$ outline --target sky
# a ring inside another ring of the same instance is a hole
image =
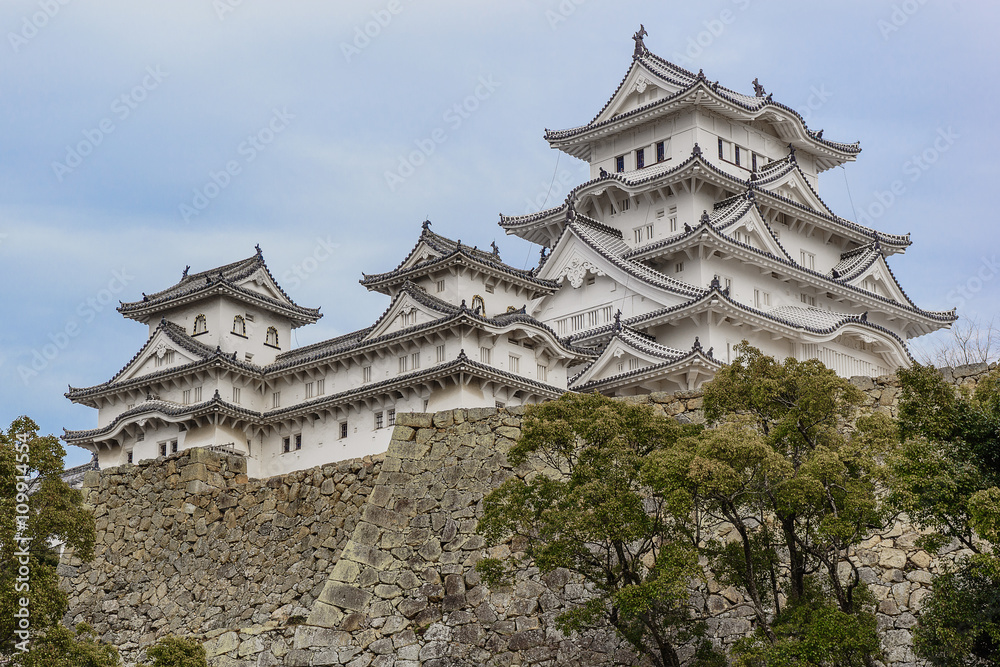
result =
[[[273,275],[299,305],[322,308],[323,319],[297,331],[293,343],[304,345],[370,325],[389,303],[356,283],[363,275],[392,269],[412,247],[426,218],[439,233],[483,248],[496,241],[506,262],[521,267],[535,266],[539,250],[499,229],[499,214],[521,214],[560,203],[571,188],[588,178],[585,163],[549,148],[542,132],[587,124],[607,101],[631,64],[632,35],[643,23],[651,52],[749,95],[756,76],[777,101],[794,108],[827,139],[862,143],[858,160],[820,175],[820,195],[839,215],[890,233],[912,233],[913,246],[889,263],[906,292],[920,306],[988,320],[1000,311],[997,214],[991,196],[1000,148],[995,122],[998,82],[1000,5],[984,0],[841,0],[837,2],[520,0],[356,0],[349,2],[238,0],[5,0],[0,6],[0,311],[0,428],[26,413],[47,433],[96,427],[97,412],[64,399],[67,386],[86,387],[111,379],[146,341],[147,328],[116,313],[118,301],[132,301],[176,283],[187,264],[196,272],[251,256],[259,243]],[[84,463],[90,454],[70,446],[65,465]]]

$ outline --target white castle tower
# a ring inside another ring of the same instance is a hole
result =
[[[388,308],[373,326],[296,350],[288,347],[292,329],[316,322],[320,311],[296,305],[271,276],[260,250],[248,259],[192,275],[186,268],[178,284],[118,308],[123,315],[148,326],[148,341],[112,379],[88,388],[69,388],[68,399],[98,409],[97,428],[64,433],[65,441],[96,452],[101,468],[130,463],[196,446],[218,447],[247,457],[250,476],[265,477],[385,450],[398,412],[527,405],[556,397],[568,390],[619,395],[698,388],[733,357],[733,348],[744,339],[775,357],[818,358],[843,376],[886,374],[911,363],[906,340],[952,324],[955,312],[924,311],[910,301],[889,269],[886,257],[906,251],[910,237],[883,233],[836,216],[818,196],[818,173],[856,159],[860,146],[827,140],[790,108],[774,101],[755,80],[755,95],[739,94],[647,52],[639,31],[630,69],[606,104],[586,126],[545,133],[551,146],[589,163],[591,179],[573,189],[562,205],[532,215],[500,218],[502,229],[542,246],[542,261],[531,271],[504,264],[495,245],[487,252],[438,235],[425,221],[415,247],[393,271],[363,276],[362,285],[389,298]]]

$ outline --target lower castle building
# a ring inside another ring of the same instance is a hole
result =
[[[528,216],[501,216],[500,227],[542,247],[539,266],[525,271],[502,262],[495,244],[489,252],[438,235],[426,221],[412,251],[393,271],[363,276],[362,285],[389,297],[388,308],[371,327],[309,346],[290,349],[291,330],[318,321],[320,310],[299,306],[278,285],[259,251],[247,259],[199,273],[184,272],[178,284],[119,307],[121,314],[148,326],[148,341],[107,383],[68,390],[68,399],[98,409],[97,428],[65,432],[64,441],[94,451],[102,468],[165,455],[189,447],[211,447],[246,455],[250,477],[265,477],[386,450],[397,413],[533,404],[570,390],[622,395],[698,388],[732,357],[742,339],[777,357],[818,358],[841,375],[884,375],[912,362],[906,340],[952,324],[955,312],[925,311],[912,302],[895,279],[887,257],[905,252],[910,236],[876,231],[835,215],[818,195],[818,173],[856,159],[860,146],[826,139],[792,109],[775,101],[755,79],[753,96],[738,93],[650,54],[643,41],[637,32],[631,66],[604,108],[585,126],[545,133],[550,145],[590,164],[591,179],[575,187],[561,205]]]

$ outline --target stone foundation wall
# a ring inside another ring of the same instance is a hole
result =
[[[106,470],[87,477],[85,490],[98,518],[99,542],[95,561],[66,570],[72,601],[70,622],[88,621],[134,663],[143,649],[168,631],[204,640],[213,667],[245,667],[349,665],[353,667],[441,667],[459,665],[634,665],[636,657],[612,632],[566,637],[554,627],[554,619],[567,605],[587,598],[586,586],[563,571],[540,577],[535,569],[520,573],[513,588],[488,590],[473,567],[487,552],[475,529],[483,495],[510,476],[531,474],[530,468],[511,469],[504,456],[520,434],[521,410],[458,409],[434,414],[400,414],[385,458],[344,462],[268,480],[247,480],[240,459],[196,450],[146,464]],[[887,656],[894,667],[914,664],[911,631],[933,575],[963,552],[951,547],[930,555],[913,547],[919,533],[901,522],[858,548],[863,576],[879,600],[878,621],[885,632]],[[749,612],[737,590],[710,582],[693,593],[711,615],[710,632],[719,644],[729,644],[750,630]],[[627,398],[684,421],[701,421],[701,394],[688,392]],[[899,391],[894,377],[852,379],[868,395],[871,409],[894,415]],[[951,370],[949,380],[972,387],[986,366]],[[488,555],[503,557],[519,544],[497,546]]]

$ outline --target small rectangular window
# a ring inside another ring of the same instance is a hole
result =
[[[182,404],[186,405],[190,404],[191,394],[191,390],[182,390]]]
[[[625,171],[625,164],[624,159],[625,161],[624,155],[616,157],[616,172],[620,173]]]
[[[411,368],[415,370],[420,367],[420,351],[411,353]]]
[[[638,228],[634,230],[634,240],[637,245],[641,243],[642,239],[642,228]]]
[[[760,308],[769,307],[771,302],[770,299],[770,294],[761,290],[755,289],[754,294],[755,307]]]
[[[635,151],[636,161],[636,169],[641,169],[645,167],[645,148],[640,148]]]
[[[316,395],[321,396],[325,394],[325,379],[316,380]]]
[[[722,138],[718,138],[718,155],[719,159],[725,159],[724,148],[724,142]]]
[[[145,436],[144,432],[138,432],[136,436],[136,442],[140,442],[144,441]]]
[[[493,284],[487,284],[486,283],[485,288],[486,293],[493,294],[495,290],[495,288]]]
[[[280,407],[280,392],[274,392],[272,398],[272,408],[276,408]]]
[[[816,307],[816,300],[814,295],[809,295],[804,293],[800,293],[801,302],[809,306]]]
[[[400,374],[405,373],[408,369],[408,357],[405,355],[398,357],[398,371]]]
[[[372,376],[372,370],[370,365],[362,367],[363,382],[367,383],[371,382]]]
[[[313,382],[309,382],[305,384],[305,399],[309,399],[313,397],[314,390],[314,386],[315,386]]]
[[[734,161],[736,165],[740,165],[741,161],[741,153],[740,148],[737,144],[734,148]]]
[[[652,240],[653,236],[653,232],[654,228],[653,225],[647,225],[645,229],[646,235],[647,240]]]
[[[302,435],[297,433],[294,437],[295,445],[295,449],[299,451],[302,447]]]
[[[340,422],[340,438],[342,439],[347,438],[348,432],[348,424],[345,420],[344,422]]]
[[[509,363],[508,368],[509,372],[514,373],[519,373],[519,357],[514,355],[509,355]]]
[[[663,209],[659,209],[656,213],[656,217],[657,219],[661,219],[663,218],[665,214],[665,210]]]
[[[756,172],[758,163],[757,161],[758,157],[756,153],[752,153],[751,159],[752,161],[752,171]]]
[[[803,250],[800,251],[801,265],[808,269],[815,270],[815,254],[807,252]]]
[[[170,444],[170,449],[171,453],[177,453],[178,451],[178,442],[177,440],[173,440]]]
[[[241,399],[241,389],[233,386],[232,393],[233,403],[239,404]]]
[[[445,362],[445,344],[440,345],[436,346],[436,359],[437,363]]]
[[[656,158],[657,162],[661,162],[665,160],[665,142],[656,142]]]
[[[480,361],[485,364],[491,364],[491,349],[486,347],[480,347]]]
[[[436,284],[436,290],[439,294],[440,293],[445,291],[445,281],[443,280],[438,280]]]
[[[495,401],[495,407],[498,409],[502,409],[505,407],[505,403],[500,401]]]
[[[248,352],[246,352],[244,356],[245,356],[245,361],[248,362],[252,362],[253,358],[253,354]]]
[[[282,441],[282,447],[283,453],[287,453],[290,452],[290,438],[288,437],[284,437]]]
[[[674,270],[675,268],[675,273],[679,273],[683,272],[684,268],[684,262],[676,262],[675,265]]]
[[[133,461],[133,452],[132,450],[128,450],[127,455],[127,463],[132,465]]]
[[[193,397],[194,402],[200,402],[202,399],[202,387],[194,387],[194,399]]]
[[[537,364],[536,369],[536,379],[542,382],[547,382],[547,368],[545,365]]]
[[[387,425],[391,427],[395,425],[396,413],[395,408],[387,409]]]
[[[630,206],[631,200],[627,198],[623,199],[619,202],[620,206],[620,211],[623,212],[630,210]]]
[[[380,411],[375,413],[374,414],[374,428],[379,429],[383,428],[384,413]]]
[[[165,442],[161,442],[163,443],[159,443],[159,450],[160,456],[166,456],[168,449],[167,451],[168,444]]]
[[[255,317],[253,314],[249,313],[245,313],[245,321],[248,322],[254,322]]]

